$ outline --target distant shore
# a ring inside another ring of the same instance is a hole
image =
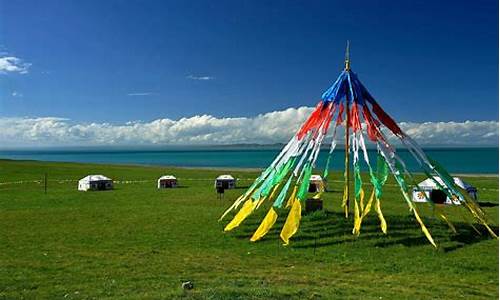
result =
[[[192,170],[194,169],[209,170],[223,170],[234,171],[257,172],[262,171],[265,169],[263,168],[249,168],[227,167],[208,167],[200,166],[202,167],[191,166],[187,167],[181,166],[167,166],[165,167],[176,168]],[[491,173],[451,173],[449,174],[454,176],[473,177],[489,177],[487,178],[499,177],[499,174]],[[414,174],[425,174],[422,172],[411,172]],[[150,166],[159,166],[157,165],[147,165]],[[331,170],[334,171],[340,171],[338,170]]]
[[[76,164],[99,165],[127,166],[136,167],[167,168],[174,169],[197,170],[215,170],[222,171],[245,172],[259,172],[264,170],[266,168],[250,167],[238,167],[208,166],[178,166],[174,165],[152,164],[124,163],[93,162],[85,162],[63,161],[55,161],[33,160],[28,160],[8,159],[0,158],[0,163],[3,161],[17,161],[53,163],[72,163]],[[454,176],[465,177],[475,177],[492,178],[499,177],[499,174],[495,173],[456,173],[450,172],[450,174]],[[411,172],[414,174],[425,174],[422,172]],[[341,170],[332,169],[331,171],[335,172]]]

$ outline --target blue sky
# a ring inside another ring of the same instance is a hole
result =
[[[121,122],[132,120],[149,120],[162,117],[176,118],[207,113],[217,116],[249,116],[290,107],[313,105],[341,70],[346,39],[351,39],[353,68],[384,107],[398,119],[406,121],[498,120],[498,1],[371,1],[360,2],[338,1],[29,1],[2,1],[0,41],[4,51],[31,64],[28,74],[14,74],[1,77],[1,116],[58,116],[80,121]],[[208,77],[212,80],[196,80],[192,77]],[[15,91],[23,97],[12,97]]]
[[[0,118],[31,117],[67,118],[74,122],[123,124],[130,121],[148,122],[162,118],[177,119],[206,114],[216,117],[251,117],[292,107],[313,106],[337,76],[342,67],[346,39],[351,40],[352,67],[375,97],[396,120],[411,122],[466,121],[498,121],[498,1],[163,1],[1,1],[0,5],[0,50],[2,57],[16,57],[17,71],[5,71],[0,74]]]

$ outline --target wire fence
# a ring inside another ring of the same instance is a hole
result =
[[[113,182],[116,184],[128,184],[145,183],[149,183],[147,182],[154,183],[158,181],[154,179],[143,179],[141,180],[114,180]],[[21,180],[17,181],[13,181],[7,182],[9,181],[0,182],[0,186],[7,185],[24,184],[31,183],[42,184],[45,182],[42,180]],[[61,184],[74,182],[75,184],[80,180],[76,179],[49,179],[48,182],[55,182]],[[178,178],[179,181],[207,181],[212,182],[216,179],[212,178]],[[499,191],[499,188],[478,188],[478,190],[489,191]],[[237,178],[237,181],[248,181],[250,182],[256,179],[252,178]],[[344,183],[344,180],[329,180],[326,182]],[[391,184],[387,183],[384,185],[389,186],[398,187],[398,184]],[[363,185],[366,186],[372,185],[368,182],[364,182]]]

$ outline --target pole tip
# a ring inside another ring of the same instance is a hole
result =
[[[350,71],[350,42],[348,39],[347,42],[345,56],[345,71]]]

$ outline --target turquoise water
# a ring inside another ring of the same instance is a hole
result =
[[[0,151],[0,158],[7,159],[55,161],[95,163],[130,164],[159,165],[194,167],[227,167],[250,168],[263,168],[270,164],[280,150],[279,148],[269,149],[246,149],[242,147],[238,149],[227,149],[203,148],[199,149],[193,148],[162,150],[90,150],[20,150]],[[442,148],[424,149],[428,155],[442,164],[449,172],[460,173],[498,173],[499,155],[498,148]],[[401,149],[397,153],[407,164],[408,170],[416,172],[421,170],[409,152]],[[331,169],[338,170],[343,168],[343,151],[336,151],[333,155]],[[323,150],[318,158],[317,167],[324,168],[328,151]],[[375,150],[369,150],[369,155],[375,165]]]

